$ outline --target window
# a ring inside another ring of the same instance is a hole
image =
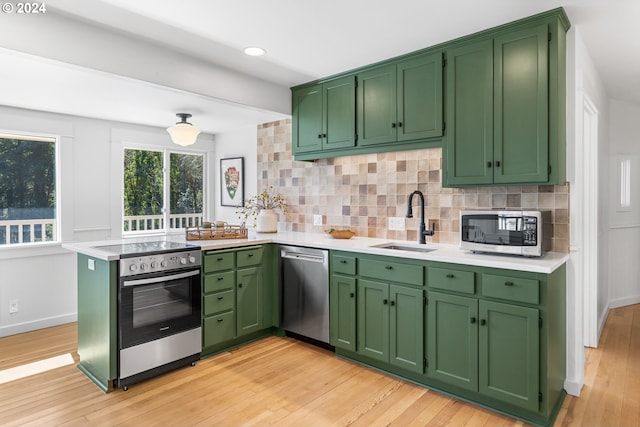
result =
[[[124,152],[124,196],[123,233],[132,233],[156,232],[197,226],[202,224],[203,213],[204,155],[199,154],[133,149],[126,148]]]
[[[57,145],[56,138],[9,134],[0,134],[0,246],[54,242],[59,241],[57,205],[57,173],[56,169]]]

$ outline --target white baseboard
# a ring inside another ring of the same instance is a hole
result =
[[[611,300],[609,302],[609,308],[616,308],[630,305],[639,304],[640,302],[640,295],[635,295],[637,296],[633,296]]]
[[[567,394],[578,397],[580,396],[580,393],[584,383],[582,382],[571,381],[567,379],[564,384],[564,388],[567,393]]]
[[[46,328],[60,325],[77,321],[77,313],[71,313],[69,314],[26,322],[18,324],[0,327],[0,337],[3,337],[17,334]]]

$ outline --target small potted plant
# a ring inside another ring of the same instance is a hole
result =
[[[245,200],[244,206],[237,208],[236,213],[245,223],[251,217],[254,221],[254,225],[257,232],[277,232],[278,216],[276,212],[278,209],[286,218],[287,214],[287,204],[283,195],[277,193],[273,193],[273,187],[271,186],[260,193]]]

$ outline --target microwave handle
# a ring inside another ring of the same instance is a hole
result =
[[[176,274],[168,276],[163,276],[145,279],[131,280],[123,282],[123,287],[144,285],[163,282],[171,280],[176,280],[189,277],[195,276],[200,274],[200,270],[195,270],[187,272]]]

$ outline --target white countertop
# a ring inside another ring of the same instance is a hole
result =
[[[119,255],[103,251],[96,247],[100,246],[148,241],[167,240],[177,242],[184,242],[199,246],[204,250],[226,249],[259,244],[274,243],[364,253],[422,260],[534,272],[550,274],[566,262],[569,258],[569,254],[549,252],[542,257],[532,258],[502,255],[478,254],[463,250],[456,246],[435,244],[419,245],[415,242],[396,240],[361,237],[356,236],[350,239],[333,239],[328,234],[298,232],[256,233],[251,230],[247,239],[197,240],[186,241],[183,235],[118,239],[101,241],[66,243],[62,245],[63,248],[88,255],[100,259],[109,261],[120,259]],[[372,246],[391,242],[404,246],[434,248],[435,250],[425,253],[409,251],[378,248]]]

